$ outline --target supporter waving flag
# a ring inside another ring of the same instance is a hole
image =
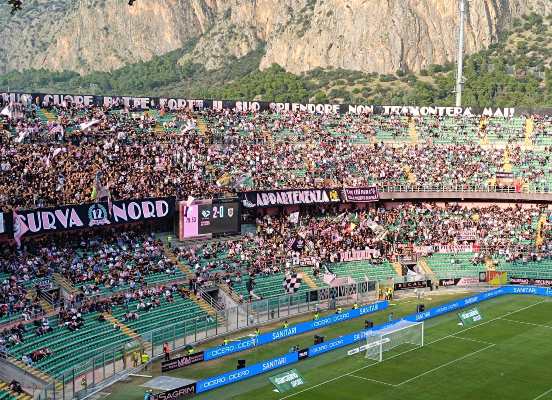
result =
[[[288,218],[289,222],[293,223],[294,224],[298,224],[299,222],[299,211],[298,211],[290,214]]]
[[[91,121],[88,121],[79,125],[80,130],[86,130],[95,125],[99,123],[100,121],[96,119],[92,119]]]
[[[8,117],[9,118],[11,118],[12,114],[9,108],[9,106],[6,106],[0,113],[0,115],[4,115]]]
[[[302,279],[300,275],[296,273],[292,273],[285,275],[285,277],[283,283],[284,290],[289,294],[293,294],[297,292],[299,289],[301,285],[302,281]]]
[[[27,226],[15,209],[13,211],[14,237],[18,247],[22,246],[21,245],[21,237],[29,230]]]

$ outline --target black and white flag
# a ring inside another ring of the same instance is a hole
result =
[[[300,275],[296,273],[290,273],[292,274],[287,274],[284,279],[283,284],[284,289],[288,294],[292,294],[296,293],[299,289],[301,285],[302,281],[302,279]]]

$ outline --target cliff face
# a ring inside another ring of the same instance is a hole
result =
[[[195,48],[181,59],[181,63],[192,62],[203,64],[209,69],[221,67],[232,57],[242,57],[262,44],[266,45],[266,53],[261,62],[261,69],[276,63],[295,73],[319,67],[337,67],[368,72],[388,73],[401,69],[416,71],[431,64],[441,64],[455,59],[458,0],[137,0],[131,8],[122,0],[30,0],[22,12],[10,17],[7,5],[0,5],[0,73],[28,68],[65,69],[84,73],[96,70],[107,71],[182,47],[189,39],[198,38]],[[479,0],[469,2],[466,26],[466,52],[471,53],[485,47],[494,41],[501,30],[508,29],[513,19],[531,11],[544,15],[552,11],[552,3],[547,0]]]
[[[6,59],[0,66],[0,72],[30,68],[43,68],[55,70],[71,70],[82,72],[111,70],[133,62],[148,60],[155,55],[160,55],[180,47],[190,39],[201,35],[211,27],[216,17],[216,3],[211,0],[137,0],[131,8],[125,0],[35,0],[26,4],[22,12],[10,18],[8,7],[3,5],[0,9],[0,21],[5,20],[0,29],[3,40],[0,44],[0,60]]]

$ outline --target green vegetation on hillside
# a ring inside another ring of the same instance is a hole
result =
[[[416,74],[400,70],[392,74],[365,73],[340,69],[315,69],[300,75],[290,74],[276,64],[260,72],[259,65],[265,50],[261,47],[240,59],[228,59],[224,68],[209,71],[199,63],[178,64],[178,60],[192,49],[195,44],[192,40],[185,47],[147,61],[133,64],[111,72],[96,72],[83,76],[70,72],[54,72],[43,70],[31,70],[10,73],[0,76],[0,88],[27,91],[45,91],[129,95],[157,95],[199,98],[275,100],[385,104],[448,105],[453,103],[455,72],[454,64],[432,65]],[[466,58],[464,74],[466,80],[463,104],[477,106],[552,106],[552,20],[534,13],[514,21],[511,32],[504,32],[499,40],[488,48]]]

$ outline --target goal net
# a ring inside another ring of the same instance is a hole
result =
[[[400,346],[417,347],[422,347],[424,344],[424,322],[413,322],[402,320],[396,323],[379,330],[369,332],[366,337],[366,353],[365,358],[375,360],[379,362],[383,361],[384,353],[388,352]]]

